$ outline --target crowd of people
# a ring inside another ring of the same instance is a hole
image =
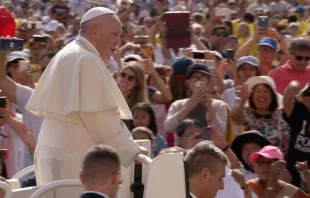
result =
[[[79,68],[79,72],[87,73],[87,89],[78,92],[78,81],[83,81],[76,69],[69,70],[78,62],[89,59],[72,56],[61,62],[57,62],[66,55],[63,50],[73,42],[78,41],[99,55],[115,81],[132,115],[122,108],[120,117],[130,131],[134,140],[147,139],[152,142],[152,157],[171,152],[183,152],[188,166],[190,189],[192,198],[226,197],[256,197],[260,198],[281,197],[301,198],[310,196],[310,142],[310,5],[308,0],[216,0],[212,1],[176,0],[131,1],[127,0],[116,1],[84,0],[2,0],[0,10],[0,39],[11,37],[22,39],[24,49],[20,51],[11,51],[0,49],[0,95],[6,97],[6,106],[0,109],[0,149],[8,149],[8,159],[0,159],[0,175],[8,179],[20,170],[33,164],[35,151],[40,157],[42,166],[52,166],[52,162],[44,159],[45,151],[50,147],[72,141],[72,137],[81,132],[76,128],[65,129],[50,128],[39,114],[41,109],[54,114],[74,111],[74,109],[90,111],[95,108],[102,109],[112,106],[112,96],[102,97],[110,93],[96,93],[106,88],[103,84],[111,80],[108,76],[97,81],[99,74],[86,68],[99,62],[87,62],[86,66]],[[88,158],[99,163],[107,163],[114,166],[111,175],[103,171],[101,179],[110,178],[113,185],[118,184],[119,175],[115,173],[120,165],[126,163],[126,149],[121,150],[104,147],[95,147],[91,152],[98,152],[112,162]],[[114,127],[108,119],[96,120],[81,116],[84,124],[101,143],[106,141],[100,133],[105,134]],[[93,7],[107,7],[109,14],[115,13],[121,24],[120,32],[116,21],[101,21],[97,24],[87,23],[93,18],[83,15]],[[189,24],[187,34],[175,34],[171,37],[171,24],[183,27],[182,20],[167,23],[168,14],[181,17],[188,16]],[[44,183],[49,179],[31,176],[20,183],[25,187]],[[95,27],[107,36],[94,45]],[[74,145],[82,152],[94,142],[82,138],[84,145]],[[85,172],[81,178],[86,187],[94,172]],[[81,94],[96,98],[92,104],[88,104]],[[38,143],[42,123],[50,135],[41,135]],[[105,46],[113,56],[104,56],[100,53]],[[57,117],[57,119],[66,119],[73,123],[78,122],[71,117]],[[82,166],[99,168],[85,161]],[[72,153],[72,165],[81,166],[74,158]],[[64,138],[62,132],[67,132],[71,138]],[[122,106],[122,102],[117,98],[115,103]],[[267,27],[261,21],[267,18]],[[49,155],[59,155],[58,150]],[[53,74],[53,83],[48,82]],[[93,158],[100,156],[93,154]]]

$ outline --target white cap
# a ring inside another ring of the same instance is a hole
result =
[[[267,76],[256,76],[249,78],[246,82],[247,85],[248,83],[248,88],[250,92],[256,85],[261,84],[265,84],[269,86],[272,90],[276,96],[277,98],[278,105],[278,109],[282,109],[283,107],[283,96],[277,92],[276,87],[276,85],[274,81],[271,77]]]
[[[116,13],[111,10],[107,8],[103,7],[95,7],[89,10],[83,15],[81,20],[81,24],[94,18],[100,16],[110,14],[114,14]]]
[[[59,25],[59,22],[56,20],[51,20],[51,21],[44,25],[43,28],[45,31],[56,31]]]

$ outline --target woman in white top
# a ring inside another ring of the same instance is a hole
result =
[[[211,77],[212,75],[206,65],[202,64],[194,64],[188,68],[187,75],[186,74],[187,80],[186,82],[188,86],[191,93],[189,98],[178,100],[172,103],[172,105],[170,106],[167,118],[165,122],[165,127],[167,131],[174,131],[180,122],[186,118],[190,118],[199,120],[203,127],[210,125],[213,125],[216,129],[216,130],[226,134],[226,129],[228,117],[228,111],[225,103],[219,100],[213,99],[211,97],[211,93],[212,88]]]

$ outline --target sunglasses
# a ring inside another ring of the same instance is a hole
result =
[[[220,37],[228,37],[228,34],[224,32],[220,33],[216,33],[213,35]]]
[[[121,72],[120,75],[121,78],[127,78],[127,80],[131,82],[135,80],[135,77],[124,72]]]
[[[295,56],[296,60],[299,61],[306,60],[304,61],[309,61],[310,59],[310,57],[308,56]]]

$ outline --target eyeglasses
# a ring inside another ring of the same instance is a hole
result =
[[[127,78],[127,80],[131,82],[135,80],[135,77],[124,72],[121,72],[120,75],[121,78]]]
[[[222,32],[220,33],[216,33],[213,35],[220,37],[228,37],[228,34],[226,32]]]
[[[298,61],[303,61],[301,60],[309,61],[310,59],[310,57],[308,56],[295,56],[295,59]]]
[[[258,48],[258,51],[263,52],[274,52],[275,50],[271,48]]]
[[[199,81],[208,81],[208,78],[205,76],[191,76],[189,80],[194,82]]]
[[[262,166],[270,166],[276,161],[257,161],[254,163],[261,167]]]

